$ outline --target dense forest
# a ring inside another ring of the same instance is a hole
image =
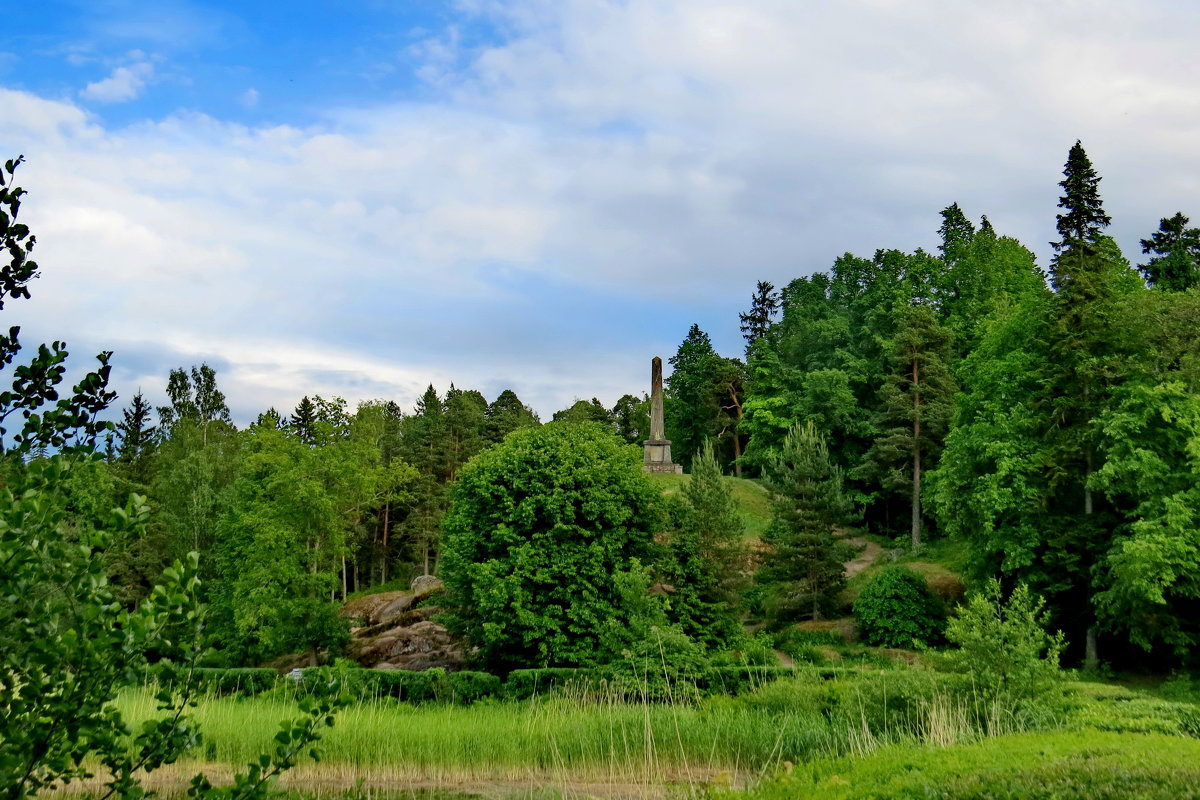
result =
[[[880,250],[868,257],[844,254],[827,271],[799,277],[781,289],[760,280],[740,321],[745,357],[722,356],[694,324],[671,358],[666,393],[667,435],[692,479],[684,490],[665,497],[639,476],[640,442],[649,434],[648,397],[629,394],[610,407],[582,399],[544,423],[511,389],[490,400],[475,389],[429,387],[411,410],[388,398],[349,407],[343,399],[305,396],[290,410],[266,409],[244,430],[233,425],[215,370],[201,363],[165,375],[167,404],[153,409],[140,392],[126,403],[111,431],[98,419],[106,403],[107,353],[85,412],[59,428],[87,422],[99,454],[66,474],[59,488],[76,537],[98,530],[131,493],[146,498],[148,521],[116,538],[103,552],[103,567],[121,602],[130,607],[147,597],[165,567],[195,551],[219,665],[257,665],[289,653],[335,656],[350,638],[340,604],[357,592],[407,586],[416,575],[442,575],[454,601],[445,622],[470,639],[489,666],[572,666],[627,652],[648,619],[677,633],[680,648],[712,653],[739,645],[747,616],[770,625],[833,614],[851,529],[891,538],[903,550],[950,538],[967,544],[974,582],[996,576],[1007,591],[1020,584],[1046,599],[1052,627],[1065,631],[1069,661],[1166,668],[1193,663],[1200,621],[1200,231],[1177,212],[1142,240],[1141,264],[1135,267],[1110,237],[1096,171],[1078,142],[1066,161],[1053,259],[1044,271],[1028,248],[953,204],[942,210],[937,252]],[[773,497],[774,519],[754,553],[748,550],[721,474],[753,479]],[[21,396],[21,386],[60,379],[65,351],[45,352],[41,379],[19,371],[2,411],[35,412],[58,394]],[[527,498],[564,491],[585,548],[573,548],[539,530],[565,525],[553,502],[529,512]],[[27,434],[5,439],[11,465],[40,460],[65,447],[64,440]],[[572,573],[574,589],[529,599],[497,569],[536,585]],[[533,550],[489,544],[496,536],[526,537]],[[646,591],[654,584],[671,587],[665,599]]]

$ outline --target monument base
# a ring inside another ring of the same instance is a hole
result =
[[[663,439],[652,439],[644,442],[644,460],[643,471],[651,473],[682,474],[683,470],[682,465],[677,465],[672,462],[670,447],[671,441]]]

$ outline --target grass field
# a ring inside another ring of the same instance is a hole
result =
[[[957,800],[989,798],[1200,798],[1200,707],[1194,690],[1180,699],[1165,699],[1162,691],[1094,683],[1067,683],[1061,696],[1037,714],[979,708],[946,676],[927,670],[865,668],[857,674],[823,681],[813,674],[767,684],[746,695],[709,697],[689,704],[637,704],[584,695],[544,698],[526,702],[487,702],[468,707],[441,705],[411,706],[385,699],[358,703],[345,710],[322,743],[323,761],[299,767],[283,782],[306,797],[447,797],[457,792],[494,797],[662,797],[700,791],[743,800],[802,798],[931,797]],[[296,713],[287,697],[266,695],[252,698],[205,698],[196,712],[205,741],[186,761],[167,770],[158,785],[170,792],[199,770],[219,779],[262,753],[282,720]],[[154,709],[150,691],[132,688],[122,694],[118,704],[133,722],[148,717]]]
[[[298,767],[284,783],[309,797],[392,797],[415,788],[426,798],[457,792],[495,796],[659,797],[685,790],[748,793],[748,800],[799,797],[946,797],[1191,797],[1200,787],[1200,705],[1163,699],[1150,692],[1101,684],[1072,684],[1044,713],[1019,714],[1003,709],[980,710],[944,676],[924,669],[866,669],[853,676],[822,681],[815,674],[777,681],[746,695],[709,697],[694,703],[638,704],[580,695],[516,702],[487,702],[468,707],[441,705],[410,706],[389,700],[359,702],[343,712],[322,743],[323,761]],[[187,784],[185,778],[201,770],[220,780],[267,748],[281,720],[295,715],[294,704],[284,696],[205,698],[196,712],[205,739],[187,760],[165,771],[157,784],[169,792]],[[153,713],[153,698],[147,689],[122,692],[118,705],[135,722]],[[1089,793],[1067,793],[1073,785],[1092,787]],[[1058,787],[1056,792],[1033,794],[1043,786]],[[1138,791],[1122,795],[1122,785]]]

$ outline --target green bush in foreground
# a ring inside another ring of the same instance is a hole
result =
[[[645,559],[650,554],[652,533],[659,524],[659,494],[641,469],[640,454],[598,424],[553,424],[515,431],[500,444],[476,456],[461,470],[452,492],[452,505],[445,518],[441,574],[457,606],[456,625],[479,650],[480,660],[492,666],[511,667],[590,665],[614,654],[605,652],[600,632],[608,620],[627,625],[631,616],[613,576],[630,570],[635,559]]]
[[[904,567],[888,567],[876,576],[864,589],[854,604],[853,609],[860,633],[869,645],[902,648],[922,647],[933,643],[940,637],[945,622],[939,603],[933,596],[922,578]]]
[[[992,578],[982,589],[970,595],[967,603],[949,624],[945,636],[960,648],[950,655],[951,661],[972,677],[978,690],[984,697],[1001,701],[1027,701],[1042,697],[1060,681],[1059,659],[1063,646],[1063,633],[1049,634],[1045,627],[1044,600],[1031,594],[1025,584],[1019,584],[1005,601],[998,582]]]

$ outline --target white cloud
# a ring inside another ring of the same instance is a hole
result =
[[[939,210],[954,200],[1044,253],[1053,231],[1058,174],[1069,146],[1080,136],[1101,173],[1114,233],[1135,257],[1137,239],[1178,208],[1199,218],[1200,155],[1193,146],[1200,128],[1200,62],[1193,58],[1198,13],[1167,3],[1047,4],[1033,2],[824,2],[691,0],[478,2],[470,7],[501,18],[507,41],[470,51],[452,29],[422,44],[432,100],[330,109],[321,125],[248,127],[185,112],[123,128],[104,127],[76,105],[0,89],[0,148],[30,156],[21,176],[45,274],[30,305],[30,324],[57,336],[134,353],[157,340],[174,366],[209,357],[227,365],[226,392],[248,410],[288,406],[312,391],[366,397],[393,390],[406,406],[425,381],[516,390],[546,415],[574,400],[642,390],[649,356],[669,356],[694,320],[730,355],[738,353],[737,317],[758,278],[780,283],[829,266],[840,252],[933,246]]]
[[[154,73],[154,65],[145,61],[115,68],[110,76],[102,80],[90,83],[79,93],[83,99],[103,103],[120,103],[132,101],[138,97]]]
[[[239,95],[239,102],[244,108],[251,109],[258,106],[260,99],[260,93],[254,88],[249,88]]]

